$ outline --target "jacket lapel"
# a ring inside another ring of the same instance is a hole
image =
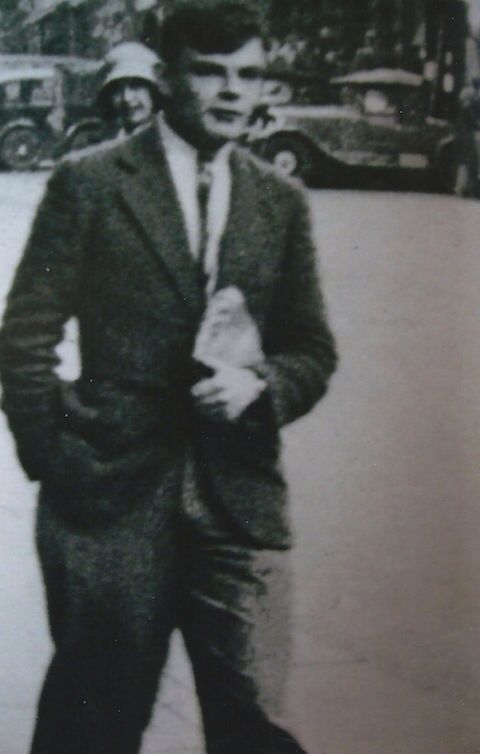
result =
[[[204,299],[197,267],[189,252],[189,244],[182,212],[157,130],[153,127],[130,140],[117,160],[122,168],[119,190],[123,201],[140,227],[149,248],[167,269],[172,281],[185,304],[197,316],[204,304]]]
[[[217,289],[236,284],[248,297],[254,296],[256,289],[263,289],[275,266],[275,259],[278,252],[274,229],[274,219],[272,215],[272,206],[264,186],[251,163],[239,152],[234,151],[231,156],[232,182],[232,189],[229,215],[220,248],[219,269],[217,284]]]

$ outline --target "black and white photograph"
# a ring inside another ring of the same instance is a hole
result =
[[[480,754],[480,304],[480,0],[0,0],[0,754]]]

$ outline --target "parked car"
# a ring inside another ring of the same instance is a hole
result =
[[[85,61],[83,66],[76,65],[75,70],[57,62],[50,62],[46,57],[44,61],[31,66],[21,63],[16,66],[6,65],[0,67],[0,164],[5,168],[13,170],[35,169],[43,160],[51,159],[64,151],[67,141],[71,148],[80,148],[99,139],[103,123],[92,110],[93,92],[92,76],[99,67],[95,62]]]
[[[379,178],[383,180],[408,175],[412,182],[418,181],[445,191],[455,191],[458,170],[455,127],[452,123],[428,116],[428,94],[421,76],[398,69],[378,69],[358,72],[331,81],[339,91],[338,104],[317,106],[309,105],[297,106],[292,104],[267,108],[255,121],[249,138],[252,149],[274,164],[285,174],[300,176],[304,181],[324,185],[374,185]]]

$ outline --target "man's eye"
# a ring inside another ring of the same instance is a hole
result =
[[[263,73],[260,68],[252,67],[247,67],[249,68],[244,68],[240,70],[239,74],[242,79],[249,80],[257,80],[263,78]]]
[[[220,66],[212,63],[202,62],[195,62],[190,65],[189,68],[191,74],[199,76],[221,76],[223,72]]]

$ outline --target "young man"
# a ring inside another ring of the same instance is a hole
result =
[[[285,483],[279,467],[279,428],[307,412],[324,393],[336,361],[333,340],[322,309],[306,207],[301,192],[232,144],[243,132],[261,93],[265,48],[256,19],[241,6],[228,3],[202,11],[186,7],[164,22],[161,55],[165,62],[165,110],[155,126],[106,152],[59,168],[52,176],[10,294],[0,339],[5,408],[17,442],[19,456],[30,478],[41,480],[37,535],[55,651],[40,699],[32,754],[136,754],[150,715],[171,632],[179,626],[192,662],[209,754],[283,754],[304,751],[280,723],[281,698],[288,658],[289,577],[286,551],[290,546]],[[262,342],[254,362],[215,359],[214,368],[197,378],[192,353],[207,302],[219,301],[217,315],[228,319],[229,290]],[[75,384],[61,384],[55,373],[55,352],[65,321],[73,315],[79,320],[82,374]]]

